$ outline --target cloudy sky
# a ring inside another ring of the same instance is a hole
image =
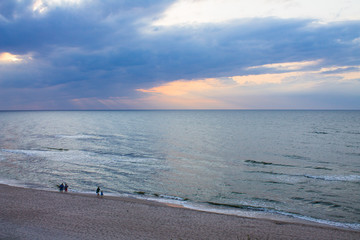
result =
[[[0,110],[61,109],[360,109],[360,0],[111,0],[0,0]]]

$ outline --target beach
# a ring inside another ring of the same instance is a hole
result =
[[[221,214],[198,211],[142,199],[109,196],[99,197],[95,194],[67,193],[31,189],[4,185],[0,185],[1,196],[0,201],[0,239],[348,239],[360,239],[360,231],[332,227],[313,223],[289,222],[274,220],[250,218]]]

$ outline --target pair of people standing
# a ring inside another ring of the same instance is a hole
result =
[[[97,196],[101,195],[102,196],[103,196],[103,192],[100,188],[99,185],[96,190]]]
[[[60,183],[62,184],[58,185],[60,193],[61,192],[63,192],[65,190],[66,193],[68,191],[68,187],[67,183],[63,184],[65,183]]]

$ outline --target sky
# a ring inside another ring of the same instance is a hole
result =
[[[0,0],[0,110],[74,110],[161,109],[360,109],[360,0],[112,0]]]

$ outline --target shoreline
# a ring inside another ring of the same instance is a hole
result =
[[[149,195],[144,192],[126,193],[117,193],[106,192],[106,198],[122,199],[138,201],[146,203],[150,202],[167,205],[167,206],[183,208],[196,211],[207,212],[217,214],[221,214],[249,218],[260,219],[305,224],[325,226],[333,227],[348,230],[360,231],[360,224],[352,223],[335,222],[329,220],[317,219],[292,213],[277,211],[273,212],[269,211],[241,210],[221,204],[209,202],[199,203],[189,201],[180,197],[161,195]],[[12,182],[0,181],[0,185],[4,185],[14,187],[58,193],[58,189],[47,188],[43,186],[34,184],[26,184],[15,181]],[[68,194],[77,194],[90,196],[94,196],[96,190],[83,192],[70,189]]]
[[[203,211],[187,208],[183,206],[143,199],[118,196],[110,196],[98,197],[90,194],[69,192],[65,193],[51,191],[31,189],[0,184],[1,197],[0,202],[0,239],[93,239],[97,238],[116,239],[360,239],[360,230],[346,229],[317,223],[301,221],[286,221],[270,219],[254,218]]]

